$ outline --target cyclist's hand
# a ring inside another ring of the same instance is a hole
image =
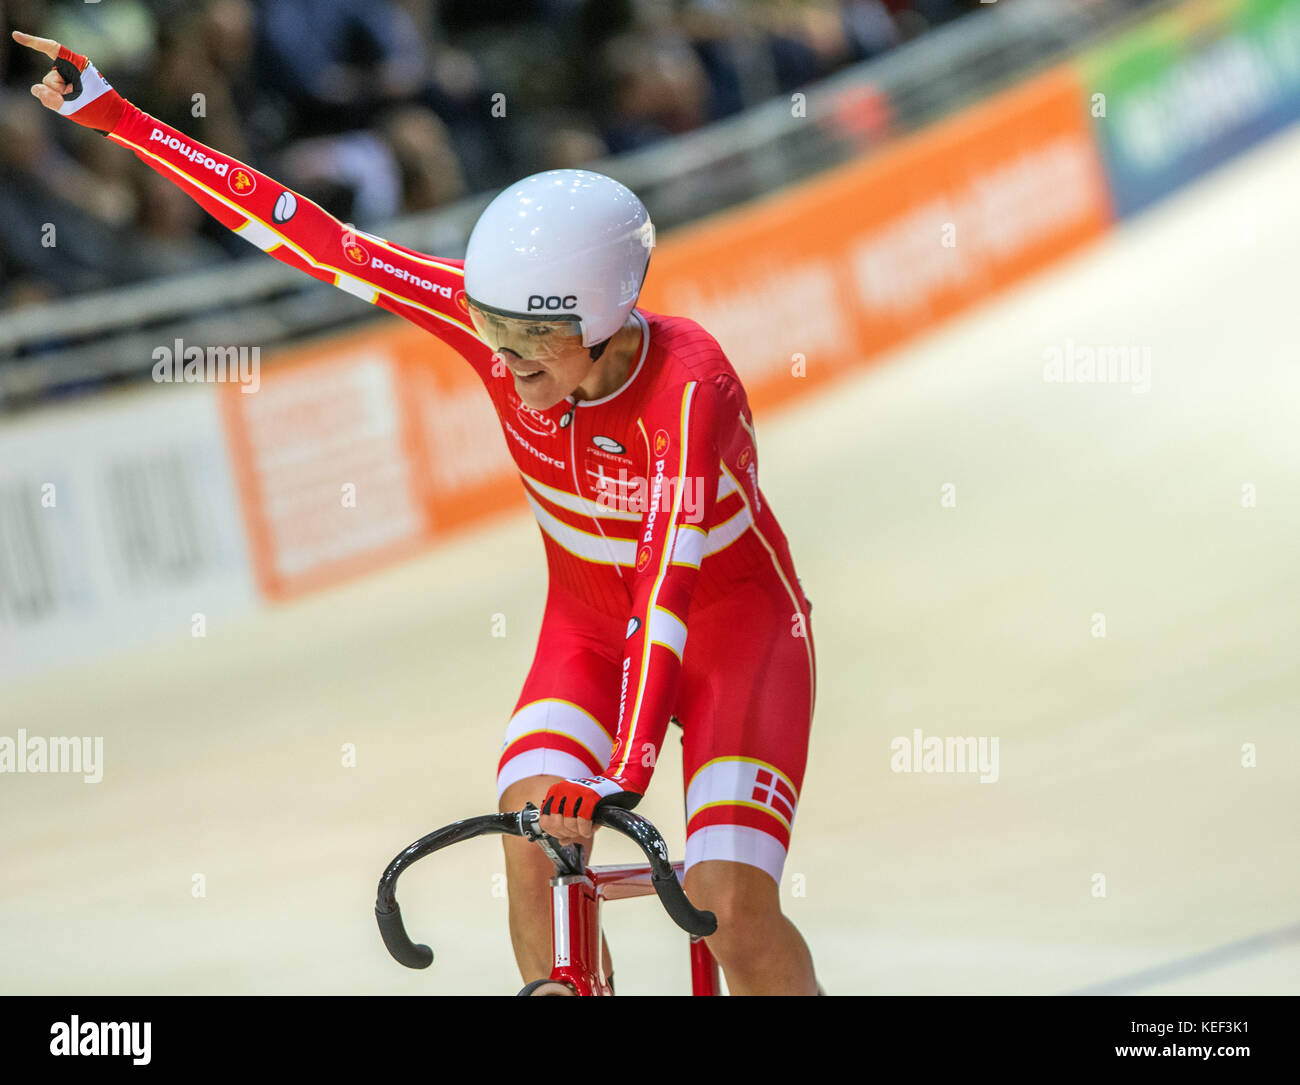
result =
[[[632,810],[641,799],[642,795],[626,790],[615,778],[597,777],[567,779],[552,785],[543,801],[539,827],[564,845],[575,843],[589,844],[593,835],[592,816],[601,805],[610,805]]]
[[[85,56],[80,55],[52,40],[14,31],[12,37],[18,43],[41,53],[50,58],[54,65],[39,85],[32,85],[31,92],[46,107],[68,117],[75,122],[102,132],[112,131],[125,107],[125,102],[100,74]]]

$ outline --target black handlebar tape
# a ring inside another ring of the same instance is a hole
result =
[[[392,911],[384,912],[376,905],[375,913],[380,933],[386,947],[394,959],[404,966],[414,969],[423,969],[429,967],[433,959],[433,953],[429,946],[413,943],[405,930],[400,911],[400,906],[394,901]]]
[[[661,835],[650,822],[633,812],[616,807],[601,807],[596,812],[595,820],[617,831],[635,841],[649,860],[652,873],[652,883],[663,906],[675,923],[682,929],[695,936],[703,937],[716,933],[717,921],[713,913],[696,909],[689,901],[668,860],[666,846]]]
[[[675,923],[689,934],[699,937],[708,937],[717,931],[717,917],[710,911],[696,909],[690,902],[675,875],[671,874],[667,877],[652,876],[652,882],[662,904]]]
[[[405,930],[396,898],[396,883],[402,872],[414,862],[447,846],[489,832],[519,835],[518,815],[514,813],[498,813],[462,820],[428,834],[407,847],[390,863],[379,881],[375,911],[376,918],[384,944],[395,960],[407,967],[417,969],[427,968],[433,960],[433,952],[428,946],[413,943]]]

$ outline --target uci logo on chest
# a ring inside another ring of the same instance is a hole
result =
[[[527,405],[521,401],[516,404],[515,409],[521,425],[535,435],[545,437],[554,437],[557,432],[557,423],[541,412]]]

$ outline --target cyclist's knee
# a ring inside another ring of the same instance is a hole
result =
[[[718,922],[717,938],[723,941],[742,939],[749,933],[759,934],[767,924],[780,921],[781,915],[778,885],[763,869],[742,863],[716,860],[697,863],[686,873],[684,889],[695,907],[714,912]]]

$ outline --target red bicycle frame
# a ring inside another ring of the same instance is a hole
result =
[[[655,893],[649,865],[632,864],[587,868],[584,875],[557,876],[551,880],[550,908],[554,959],[550,980],[570,986],[579,995],[613,995],[604,974],[601,947],[600,907],[603,901],[649,895]],[[690,942],[692,996],[719,995],[719,968],[704,939],[692,936]],[[679,861],[670,864],[679,881],[683,873],[683,864]]]

